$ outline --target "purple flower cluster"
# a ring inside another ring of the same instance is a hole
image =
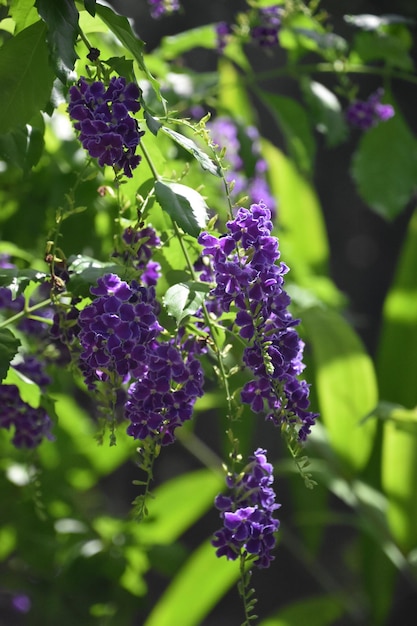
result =
[[[260,8],[257,17],[256,23],[250,30],[251,37],[254,42],[263,47],[272,47],[278,45],[278,34],[281,24],[282,7],[275,5],[268,7]]]
[[[281,25],[281,21],[283,10],[281,6],[277,5],[266,7],[249,9],[249,13],[239,14],[234,25],[229,24],[223,21],[215,24],[216,44],[217,51],[221,54],[225,48],[233,34],[247,42],[249,34],[249,41],[254,44],[265,48],[277,46],[279,42],[278,35]]]
[[[359,100],[353,101],[347,109],[345,114],[347,122],[350,126],[358,128],[361,130],[365,131],[377,125],[382,121],[386,121],[393,117],[395,113],[394,109],[390,104],[381,104],[381,99],[384,93],[382,89],[379,89],[369,97],[366,101]]]
[[[234,185],[231,193],[232,199],[236,201],[242,194],[248,194],[251,203],[265,202],[270,209],[272,214],[275,215],[276,209],[276,202],[272,195],[266,178],[267,168],[267,163],[261,156],[259,141],[259,134],[256,128],[252,126],[240,129],[234,121],[227,117],[219,117],[207,124],[214,142],[222,148],[226,148],[226,160],[232,166],[225,179],[230,183],[234,180]],[[243,158],[244,146],[248,147],[245,161]]]
[[[228,233],[219,239],[207,232],[200,234],[199,241],[203,246],[203,255],[211,256],[216,287],[210,292],[224,312],[229,310],[233,304],[237,310],[235,321],[240,330],[240,336],[248,342],[243,358],[246,365],[254,375],[254,379],[244,385],[240,398],[257,413],[266,410],[268,419],[278,426],[284,424],[292,425],[297,428],[299,441],[305,440],[316,417],[309,409],[309,388],[306,382],[297,378],[304,368],[302,358],[304,345],[294,327],[298,324],[288,310],[290,299],[283,287],[284,277],[288,270],[284,263],[277,264],[279,257],[278,240],[271,235],[272,226],[270,210],[262,203],[251,205],[250,209],[239,208],[235,218],[227,223]]]
[[[108,380],[111,374],[115,374],[122,380],[132,375],[136,376],[142,373],[147,347],[157,336],[162,329],[157,320],[157,310],[153,288],[142,287],[135,280],[129,285],[114,274],[108,274],[98,279],[97,286],[91,288],[91,293],[98,297],[80,312],[78,322],[80,328],[79,339],[82,350],[80,356],[80,367],[85,377],[86,383],[91,390],[98,380]]]
[[[173,341],[159,343],[154,342],[151,348],[146,355],[144,371],[137,381],[130,386],[129,397],[126,407],[126,416],[131,422],[127,431],[133,438],[142,440],[148,437],[156,437],[163,446],[171,443],[175,440],[174,430],[185,421],[191,418],[196,399],[203,395],[203,372],[200,364],[192,352],[182,351],[180,345]]]
[[[156,438],[162,446],[174,442],[174,430],[186,420],[190,419],[195,401],[202,394],[203,372],[190,343],[181,344],[181,340],[161,341],[160,334],[163,329],[157,320],[158,306],[156,302],[154,288],[141,286],[135,280],[129,284],[114,274],[107,274],[98,280],[98,285],[90,290],[97,298],[80,312],[78,320],[81,351],[79,358],[80,368],[84,375],[87,386],[93,390],[97,381],[109,381],[118,388],[123,384],[129,385],[127,401],[125,407],[125,416],[130,422],[127,433],[136,439]]]
[[[255,558],[254,564],[261,568],[267,568],[274,558],[271,553],[275,545],[275,538],[274,533],[279,529],[279,521],[273,517],[273,512],[281,506],[275,502],[276,495],[272,487],[273,479],[273,467],[267,460],[265,450],[258,448],[250,459],[250,462],[241,474],[228,475],[226,483],[230,491],[228,495],[219,494],[215,500],[215,506],[220,512],[220,516],[223,521],[223,527],[215,533],[212,542],[218,557],[225,556],[230,560],[235,560],[242,555],[249,555]]]
[[[138,99],[141,92],[135,83],[126,84],[126,80],[122,77],[112,77],[108,87],[101,81],[96,81],[91,84],[82,76],[77,85],[70,87],[70,101],[68,109],[71,118],[76,121],[73,127],[80,132],[79,138],[83,146],[93,158],[97,158],[100,166],[109,165],[123,171],[127,177],[132,177],[132,170],[138,166],[141,157],[134,153],[144,132],[139,130],[137,121],[129,113],[139,112],[140,106]]]
[[[38,446],[44,438],[53,439],[50,431],[52,426],[51,421],[45,410],[41,407],[37,408],[32,407],[21,399],[18,387],[14,385],[1,384],[0,387],[0,427],[8,429],[12,426],[14,427],[14,435],[11,442],[18,448],[34,448]]]
[[[171,14],[180,10],[180,4],[179,0],[148,0],[150,11],[152,18],[157,19],[167,15]]]

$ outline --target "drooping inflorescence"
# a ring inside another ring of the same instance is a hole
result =
[[[132,170],[138,166],[141,159],[135,152],[137,147],[144,132],[139,130],[137,121],[129,114],[139,112],[140,106],[138,100],[140,93],[138,86],[134,83],[127,84],[123,77],[111,77],[108,87],[101,81],[96,81],[91,84],[82,76],[77,84],[70,88],[70,99],[68,110],[71,118],[75,120],[74,127],[80,133],[79,138],[83,146],[93,158],[97,158],[101,167],[108,165],[124,172],[127,177],[132,177]]]
[[[383,121],[387,121],[395,115],[394,108],[388,104],[382,104],[381,101],[384,91],[379,89],[371,95],[366,101],[360,100],[356,100],[350,104],[346,111],[346,120],[350,126],[358,128],[364,131],[368,130]]]
[[[35,408],[23,401],[16,385],[0,384],[0,427],[7,429],[14,426],[14,431],[12,442],[16,448],[35,448],[42,442],[44,438],[53,439],[51,432],[52,423],[44,408]]]
[[[276,213],[276,202],[272,194],[266,177],[268,168],[266,161],[261,155],[259,132],[254,126],[240,127],[235,121],[228,117],[221,116],[208,123],[207,127],[210,131],[213,142],[226,150],[226,158],[231,167],[226,173],[226,179],[228,183],[234,182],[231,188],[231,195],[232,201],[238,201],[240,196],[247,194],[251,203],[256,203],[263,200],[271,211],[273,217]],[[245,163],[242,157],[245,148],[248,154]]]
[[[271,553],[276,542],[274,533],[279,529],[279,521],[273,517],[274,511],[281,506],[275,502],[276,495],[272,486],[273,482],[273,467],[267,460],[265,450],[258,448],[250,459],[249,463],[240,474],[228,475],[226,480],[229,491],[227,495],[221,494],[216,497],[215,506],[220,512],[220,516],[223,522],[223,527],[215,533],[212,542],[218,557],[225,556],[230,560],[235,560],[240,556],[247,554],[254,558],[254,564],[260,568],[267,568],[274,558]]]
[[[203,254],[212,258],[215,286],[210,292],[224,312],[234,306],[237,310],[235,321],[241,337],[248,342],[242,358],[255,377],[242,388],[241,399],[257,413],[265,411],[268,419],[278,426],[290,426],[297,429],[299,441],[305,440],[317,416],[309,410],[309,386],[298,377],[304,368],[302,358],[304,345],[295,328],[298,323],[288,310],[290,299],[284,288],[284,275],[289,271],[285,264],[277,262],[279,258],[278,240],[271,235],[272,226],[270,210],[261,202],[253,205],[248,209],[239,208],[234,219],[227,223],[228,234],[219,238],[205,232],[200,235],[199,241],[203,246]]]

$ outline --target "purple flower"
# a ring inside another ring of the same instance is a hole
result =
[[[304,345],[295,329],[299,321],[294,319],[288,310],[290,299],[284,288],[284,277],[288,270],[284,263],[277,263],[280,255],[277,239],[271,235],[272,226],[270,210],[262,203],[251,205],[250,209],[239,208],[234,219],[227,223],[228,234],[218,239],[203,231],[198,240],[203,246],[203,254],[212,258],[213,280],[215,285],[211,293],[221,311],[229,311],[234,306],[237,310],[235,321],[241,337],[248,342],[243,355],[243,361],[255,377],[246,383],[241,392],[241,399],[257,413],[265,412],[268,419],[278,426],[286,425],[297,430],[299,440],[305,440],[317,415],[309,411],[309,387],[299,376],[305,367],[302,361]]]
[[[14,427],[14,434],[11,442],[18,448],[34,448],[38,446],[44,438],[51,439],[53,438],[50,431],[52,424],[50,419],[46,412],[42,407],[34,408],[21,399],[17,386],[2,384],[0,387],[0,427],[8,429],[12,426]]]
[[[256,24],[251,28],[250,33],[252,41],[263,47],[272,47],[278,45],[278,34],[281,24],[282,7],[276,5],[259,9],[257,17]]]
[[[81,311],[78,319],[81,350],[79,357],[81,370],[84,375],[86,383],[92,390],[97,380],[107,380],[112,372],[122,380],[143,367],[143,349],[155,339],[162,329],[157,320],[158,311],[153,288],[142,287],[134,281],[129,285],[114,274],[108,274],[98,279],[96,287],[91,288],[92,294],[98,296],[93,302]]]
[[[126,80],[122,77],[112,77],[107,89],[103,82],[97,81],[90,83],[82,76],[76,85],[70,87],[70,101],[68,109],[71,118],[75,120],[74,127],[79,133],[79,138],[83,146],[93,158],[97,158],[100,166],[113,166],[118,170],[122,170],[127,177],[132,177],[132,171],[139,165],[140,157],[134,153],[144,132],[139,130],[137,122],[129,113],[135,113],[141,108],[138,99],[141,92],[135,83],[126,84]]]
[[[233,182],[231,193],[232,199],[236,201],[243,194],[248,195],[251,203],[265,202],[270,209],[272,214],[275,215],[276,209],[276,203],[273,197],[266,179],[267,167],[266,161],[261,158],[259,134],[256,128],[252,126],[242,128],[238,127],[234,121],[227,117],[218,117],[207,125],[210,131],[213,142],[221,148],[226,149],[225,160],[231,166],[225,177],[229,184]]]
[[[220,512],[220,516],[223,521],[223,527],[215,533],[212,542],[218,557],[225,556],[231,561],[246,553],[255,557],[254,564],[261,568],[266,568],[274,558],[271,553],[275,545],[275,534],[279,527],[279,521],[273,517],[273,512],[281,506],[275,502],[276,496],[272,487],[273,481],[273,467],[267,460],[265,450],[258,448],[250,459],[249,463],[240,474],[227,475],[227,483],[229,490],[228,495],[220,494],[215,498],[215,506]]]
[[[233,30],[231,26],[225,22],[220,22],[215,26],[215,30],[217,41],[216,48],[220,55],[225,48],[227,44],[231,34],[232,34]]]
[[[180,4],[179,0],[147,0],[150,7],[150,11],[152,18],[157,19],[167,15],[171,14],[180,10]]]
[[[356,100],[346,109],[346,119],[349,125],[365,131],[377,125],[382,121],[386,121],[393,117],[395,113],[394,108],[388,104],[382,104],[380,101],[383,95],[384,91],[379,89],[369,97],[367,101]]]

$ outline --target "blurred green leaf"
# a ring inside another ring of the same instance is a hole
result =
[[[48,27],[47,41],[51,51],[51,57],[57,65],[58,75],[63,76],[74,69],[75,62],[78,56],[75,50],[76,41],[79,33],[78,26],[78,22],[79,14],[75,4],[74,0],[59,0],[59,2],[52,2],[49,0],[36,0],[35,5],[40,15]]]
[[[221,58],[219,64],[219,107],[220,111],[227,111],[229,115],[235,116],[238,111],[237,120],[243,120],[248,125],[254,124],[254,112],[252,104],[249,98],[248,93],[243,83],[243,79],[236,69],[234,65],[225,58]]]
[[[51,93],[54,76],[49,64],[46,36],[47,31],[46,26],[39,20],[23,30],[14,37],[5,42],[0,49],[0,81],[2,85],[2,96],[0,100],[0,134],[5,134],[16,127],[24,125],[29,122],[39,110],[45,110]]]
[[[4,384],[15,385],[18,387],[21,399],[32,407],[38,408],[40,404],[41,392],[39,386],[16,370],[11,366],[8,371],[7,376],[4,381]],[[0,329],[4,331],[5,329]]]
[[[70,278],[68,282],[68,288],[74,295],[86,297],[91,296],[90,287],[95,285],[98,279],[105,274],[112,273],[118,273],[123,272],[123,267],[110,262],[101,262],[88,256],[80,255],[73,257],[69,257],[68,271],[70,272]]]
[[[202,196],[195,190],[185,185],[178,183],[157,181],[155,184],[155,191],[156,197],[163,210],[187,233],[196,238],[197,238],[202,228],[204,228],[207,222],[207,206]]]
[[[327,234],[322,211],[317,195],[313,187],[297,169],[290,159],[268,141],[262,140],[262,154],[268,163],[268,168],[271,173],[270,184],[273,194],[279,201],[279,229],[278,234],[285,259],[293,268],[306,267],[306,273],[325,273],[329,254]]]
[[[343,111],[339,101],[335,94],[322,84],[305,77],[301,82],[305,99],[310,107],[317,130],[325,135],[326,144],[329,148],[338,145],[347,138],[348,130]]]
[[[137,531],[141,541],[147,544],[168,544],[175,541],[204,514],[213,506],[214,498],[224,487],[224,481],[220,472],[215,474],[212,470],[203,469],[183,474],[167,481],[153,492],[154,498],[149,504],[149,516],[142,522]]]
[[[352,162],[352,175],[362,197],[376,213],[390,221],[404,210],[417,186],[417,143],[397,109],[395,116],[388,121],[381,123],[364,134]]]
[[[414,428],[410,430],[399,428],[397,423],[388,421],[384,425],[382,456],[382,485],[388,499],[388,506],[387,517],[392,532],[402,551],[406,554],[417,545],[417,500],[416,495],[417,473],[417,424],[414,422]]]
[[[374,421],[362,422],[363,418],[376,407],[378,400],[376,377],[371,359],[366,353],[360,339],[346,321],[336,312],[317,307],[303,310],[303,326],[306,330],[309,344],[312,350],[320,415],[325,426],[333,449],[347,468],[354,473],[363,469],[369,458],[373,445],[376,426]]]
[[[159,83],[150,72],[146,66],[143,53],[144,45],[143,41],[135,34],[127,18],[114,12],[111,8],[97,3],[96,8],[96,13],[100,18],[109,28],[120,41],[132,54],[140,69],[145,75],[150,82],[158,100],[165,109],[165,99],[162,97]]]
[[[195,48],[201,47],[211,49],[216,48],[216,35],[213,25],[208,24],[203,26],[187,30],[171,36],[164,37],[161,42],[160,48],[155,53],[162,56],[165,60],[171,60],[176,59],[183,54]]]
[[[201,150],[193,140],[175,131],[164,126],[161,126],[161,131],[167,135],[174,141],[192,155],[198,161],[202,168],[215,176],[222,176],[218,166],[210,159],[206,153]]]
[[[305,110],[297,101],[292,98],[277,95],[258,90],[257,94],[261,100],[268,109],[276,121],[278,126],[283,133],[286,141],[288,152],[302,172],[306,173],[310,173],[313,168],[315,153],[315,142],[311,128],[309,118]]]
[[[239,578],[239,570],[238,563],[228,561],[224,558],[220,559],[216,557],[215,550],[208,540],[196,549],[171,583],[166,591],[154,607],[143,626],[171,626],[176,623],[182,626],[199,626],[205,617],[218,601]]]
[[[368,63],[374,61],[383,61],[389,66],[397,68],[406,71],[413,71],[413,62],[411,57],[408,53],[410,46],[402,39],[389,34],[373,31],[375,32],[361,32],[355,36],[353,48],[350,59],[354,63]]]
[[[17,128],[4,135],[0,135],[0,158],[6,162],[27,171],[38,163],[43,151],[44,143],[44,129],[40,123],[38,127],[27,124],[24,128]]]
[[[298,601],[281,609],[268,618],[260,622],[258,626],[300,626],[306,624],[309,626],[331,626],[344,616],[344,607],[342,599],[337,594],[331,595],[327,595],[305,598]]]
[[[0,328],[0,382],[4,380],[7,375],[9,368],[10,363],[16,354],[21,343],[8,328]]]

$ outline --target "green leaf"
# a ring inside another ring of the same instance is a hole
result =
[[[161,131],[167,135],[188,152],[198,161],[203,169],[216,176],[221,177],[221,172],[218,166],[210,159],[206,153],[201,150],[193,140],[175,131],[164,126],[161,126]]]
[[[11,290],[14,298],[15,298],[24,291],[30,282],[41,283],[47,278],[47,274],[31,269],[22,270],[15,268],[9,269],[0,269],[0,286],[7,287]]]
[[[401,38],[378,32],[361,32],[355,36],[353,49],[351,57],[352,62],[360,62],[364,64],[375,61],[384,61],[387,66],[400,69],[406,71],[413,71],[413,63],[412,59],[408,53],[409,46]]]
[[[262,155],[267,161],[269,171],[274,173],[269,182],[274,196],[279,199],[279,207],[280,227],[279,236],[286,259],[290,257],[292,261],[290,267],[306,266],[308,272],[325,272],[329,256],[329,249],[325,224],[321,207],[315,190],[290,160],[279,150],[266,140],[262,140]]]
[[[417,500],[416,496],[417,472],[417,422],[411,422],[413,427],[409,429],[400,428],[397,423],[387,421],[384,426],[382,453],[382,485],[388,500],[387,518],[391,531],[403,553],[406,554],[417,545]]]
[[[316,51],[319,52],[333,50],[338,53],[345,52],[347,48],[347,41],[343,38],[333,33],[325,32],[324,33],[304,28],[294,28],[294,32],[313,41],[317,45]]]
[[[417,392],[415,382],[417,375],[417,278],[415,270],[417,261],[417,212],[414,212],[409,224],[407,235],[404,243],[395,278],[384,304],[380,343],[377,358],[377,367],[380,389],[384,400],[408,408],[409,413],[394,407],[389,414],[393,421],[387,420],[384,426],[382,478],[383,486],[389,502],[388,519],[391,530],[400,546],[405,552],[415,546],[417,541],[417,501],[415,495],[415,487],[417,479],[417,435],[413,417],[417,403]]]
[[[219,107],[221,111],[227,111],[230,115],[235,116],[235,112],[239,112],[239,119],[243,120],[248,125],[254,124],[254,113],[249,96],[243,82],[242,76],[238,73],[234,65],[225,58],[221,58],[219,62],[219,87],[218,91]]]
[[[58,74],[63,75],[62,68],[66,74],[74,69],[75,62],[78,56],[75,50],[76,41],[79,33],[78,22],[79,15],[74,0],[60,0],[56,2],[49,0],[36,0],[35,4],[40,15],[48,27],[48,33],[47,38],[51,53],[51,57],[57,65]]]
[[[352,175],[362,197],[376,213],[388,220],[393,219],[404,210],[416,187],[417,181],[417,143],[397,109],[395,116],[388,121],[380,123],[377,127],[371,129],[365,133],[353,158],[352,167]]]
[[[217,474],[210,470],[204,469],[183,474],[167,481],[153,492],[154,498],[149,505],[150,516],[143,521],[138,529],[138,534],[140,541],[146,544],[170,544],[174,542],[212,507],[215,496],[223,489],[224,481],[221,474]]]
[[[417,265],[417,212],[415,211],[409,223],[408,230],[402,250],[393,284],[386,297],[383,310],[383,315],[377,362],[377,369],[380,388],[385,401],[398,404],[411,409],[417,405],[417,389],[415,382],[417,375],[417,277],[415,269]]]
[[[151,133],[155,136],[157,136],[158,131],[162,128],[162,123],[154,117],[147,111],[145,111],[144,114],[144,118],[146,122],[147,126]]]
[[[194,551],[190,558],[179,572],[152,611],[143,626],[171,626],[176,623],[182,626],[199,626],[209,612],[225,594],[228,590],[239,578],[239,568],[237,563],[228,561],[224,558],[217,558],[213,547],[208,540]]]
[[[169,314],[175,318],[178,324],[186,317],[195,313],[200,308],[204,301],[210,288],[207,283],[189,282],[187,283],[180,283],[172,286],[168,289],[163,298],[163,302]]]
[[[0,134],[4,134],[18,126],[22,126],[29,122],[39,110],[44,110],[46,106],[51,93],[54,77],[52,70],[49,65],[46,41],[46,27],[42,22],[38,21],[7,41],[0,49],[0,82],[2,86],[2,96],[0,100]]]
[[[0,135],[0,158],[6,162],[14,165],[20,168],[26,172],[37,164],[42,154],[44,145],[44,136],[43,119],[40,115],[41,128],[27,124],[24,128],[17,128],[4,135]]]
[[[93,17],[95,17],[96,9],[96,0],[84,0],[84,4],[85,8],[90,14]]]
[[[39,407],[41,395],[41,391],[38,385],[12,367],[10,367],[6,378],[3,384],[15,385],[18,387],[21,399],[32,407],[37,408]]]
[[[11,0],[10,4],[9,13],[16,25],[14,33],[15,35],[29,26],[39,20],[39,15],[34,5],[36,0]]]
[[[187,233],[196,238],[197,238],[202,228],[204,228],[207,222],[207,206],[202,196],[195,190],[179,183],[157,181],[155,184],[155,191],[156,197],[162,209],[169,214],[172,219]]]
[[[101,262],[88,256],[80,255],[74,257],[70,257],[68,269],[70,273],[70,278],[68,282],[68,288],[74,295],[86,297],[90,296],[90,287],[96,284],[98,278],[108,273],[119,273],[123,268],[110,262]]]
[[[127,18],[116,13],[109,7],[98,4],[96,6],[96,13],[100,18],[120,41],[132,54],[142,72],[143,72],[150,82],[157,98],[164,108],[164,112],[166,112],[166,103],[160,92],[160,87],[159,83],[149,71],[145,63],[143,54],[144,44],[142,40],[135,34]]]
[[[364,468],[369,458],[372,449],[376,427],[375,421],[362,421],[377,406],[378,398],[377,383],[372,361],[365,351],[360,339],[345,320],[336,312],[317,307],[313,307],[303,311],[302,323],[307,332],[308,341],[311,347],[316,377],[316,387],[321,418],[326,428],[330,444],[346,467],[354,473]]]
[[[21,343],[8,328],[0,328],[0,382],[4,380],[7,375],[9,368],[10,363],[16,354]]]
[[[327,147],[333,147],[339,144],[345,140],[347,136],[348,130],[344,115],[339,101],[335,94],[322,84],[306,78],[301,80],[301,85],[307,102],[311,109],[317,130],[325,135],[326,143]]]
[[[188,30],[172,36],[168,36],[163,38],[159,49],[157,53],[162,55],[164,59],[169,60],[178,59],[178,57],[192,49],[199,47],[214,49],[216,48],[216,35],[213,25],[209,24],[207,25]]]
[[[344,607],[341,599],[338,595],[327,595],[305,598],[286,606],[273,614],[272,616],[260,622],[258,626],[299,626],[305,624],[309,626],[331,626],[344,616]]]
[[[301,171],[307,173],[312,172],[315,153],[315,142],[311,128],[309,119],[305,110],[298,102],[291,98],[277,95],[258,90],[258,94],[261,100],[270,111],[284,135],[289,153],[294,160]]]

